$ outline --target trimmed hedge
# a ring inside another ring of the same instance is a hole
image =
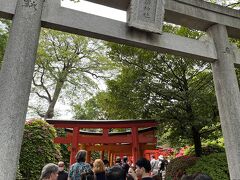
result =
[[[202,144],[202,155],[209,155],[213,153],[224,153],[225,151],[223,140],[223,138],[221,138],[216,141],[212,141],[206,142]],[[193,156],[195,155],[195,147],[193,146],[191,146],[187,148],[184,151],[184,155]]]
[[[70,151],[69,153],[68,149],[70,145],[68,144],[60,144],[60,152],[62,156],[61,162],[62,160],[65,164],[65,168],[68,168],[70,164],[69,165],[70,161],[69,163],[70,155]],[[66,135],[65,129],[61,128],[57,128],[56,130],[57,132],[57,136],[60,137],[66,137],[67,133]]]
[[[167,166],[166,179],[172,179],[176,180],[180,179],[182,175],[185,171],[185,169],[186,169],[192,166],[196,163],[199,158],[192,156],[182,156],[177,158],[176,158],[170,161],[169,165]]]
[[[192,174],[198,172],[206,173],[206,174],[210,175],[213,179],[214,180],[230,180],[229,175],[228,167],[225,153],[216,153],[214,154],[209,154],[211,155],[201,157],[194,166],[191,167],[186,170],[188,174]]]
[[[22,174],[20,172],[19,166],[18,164],[16,175],[16,180],[20,180],[23,179]]]
[[[24,133],[21,151],[19,163],[20,171],[21,174],[24,179],[33,180],[38,180],[40,176],[42,168],[45,164],[50,163],[57,163],[61,157],[60,150],[60,146],[53,143],[53,140],[56,136],[56,130],[50,125],[46,122],[42,120],[32,120],[25,123]]]

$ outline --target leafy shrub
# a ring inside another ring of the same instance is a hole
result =
[[[213,179],[214,180],[230,180],[229,175],[227,162],[225,153],[216,153],[214,154],[209,154],[211,155],[201,157],[194,166],[191,167],[186,170],[188,174],[192,174],[198,172],[206,173],[206,174],[210,175]]]
[[[60,144],[60,152],[62,156],[61,161],[63,161],[65,163],[65,167],[69,167],[70,152],[68,151],[69,145],[67,144]],[[67,133],[66,133],[65,129],[61,128],[57,128],[56,130],[57,132],[57,136],[60,137],[66,137]]]
[[[210,141],[202,144],[202,155],[209,155],[213,153],[221,153],[225,152],[224,144],[223,143],[221,139],[218,140],[220,141]],[[195,155],[195,153],[194,146],[192,146],[188,147],[188,148],[184,150],[184,155]]]
[[[60,149],[59,145],[53,144],[53,140],[56,136],[56,132],[54,128],[46,122],[42,120],[31,120],[33,121],[29,121],[25,124],[24,133],[21,151],[19,163],[20,171],[23,177],[29,180],[35,180],[39,179],[42,167],[46,164],[51,162],[56,163],[60,158],[61,157],[59,149]]]
[[[165,179],[172,179],[176,180],[180,179],[181,175],[186,171],[184,170],[194,165],[198,159],[197,157],[189,156],[182,156],[177,158],[176,158],[171,161],[167,167],[166,177],[168,177]]]
[[[22,174],[20,172],[19,166],[18,164],[16,175],[16,180],[20,180],[23,179]]]

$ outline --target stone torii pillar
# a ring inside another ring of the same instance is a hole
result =
[[[218,61],[212,63],[212,68],[215,87],[216,94],[217,98],[220,117],[222,130],[223,131],[225,146],[227,157],[228,164],[230,175],[231,180],[239,180],[240,178],[240,124],[240,96],[238,83],[234,67],[234,57],[228,38],[228,34],[225,26],[217,24],[218,25],[214,25],[208,29],[208,33],[213,39],[216,49],[217,53]]]
[[[15,179],[17,166],[19,158],[23,134],[30,91],[38,43],[41,26],[41,17],[44,0],[18,0],[13,21],[9,39],[6,49],[3,63],[0,74],[0,137],[0,179],[13,180]]]

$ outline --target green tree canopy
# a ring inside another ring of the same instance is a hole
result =
[[[113,119],[128,118],[151,118],[160,120],[160,126],[161,144],[166,140],[174,146],[178,144],[185,143],[192,139],[197,151],[197,155],[201,155],[201,136],[205,132],[206,126],[215,128],[215,124],[219,121],[216,100],[215,98],[211,71],[209,65],[200,61],[169,55],[164,55],[159,53],[112,43],[108,43],[110,50],[108,54],[111,59],[119,64],[121,68],[120,74],[115,79],[107,81],[108,91],[97,96],[101,109],[105,113],[105,117]],[[165,26],[165,31],[172,32],[184,36],[196,39],[200,36],[199,32],[191,31],[182,27]]]
[[[54,109],[58,99],[64,99],[65,101],[69,100],[70,102],[77,101],[81,101],[85,97],[94,94],[98,88],[95,78],[103,78],[109,75],[107,71],[111,69],[112,65],[104,55],[104,47],[101,41],[80,36],[51,30],[44,29],[41,34],[33,81],[32,93],[35,93],[34,100],[38,98],[38,104],[31,104],[31,108],[35,110],[41,117],[50,118],[54,117]]]
[[[6,20],[0,19],[0,68],[1,70],[2,61],[3,63],[3,58],[6,46],[7,41],[8,39],[8,35],[10,23],[11,22]]]

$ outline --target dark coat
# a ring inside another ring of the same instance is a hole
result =
[[[96,178],[96,180],[106,180],[105,172],[100,172],[102,173],[97,173],[95,174]]]
[[[58,179],[56,180],[67,180],[68,178],[68,173],[64,171],[59,171],[58,175]]]

